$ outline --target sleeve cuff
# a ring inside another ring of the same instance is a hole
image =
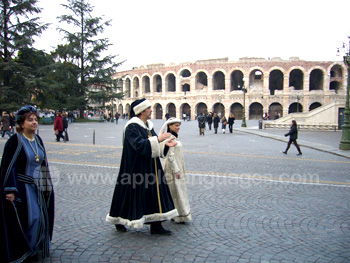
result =
[[[151,146],[152,154],[152,158],[159,157],[161,155],[160,146],[160,145],[158,141],[158,137],[157,136],[153,136],[148,138],[150,142]]]

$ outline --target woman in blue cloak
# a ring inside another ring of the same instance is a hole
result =
[[[10,138],[5,145],[1,162],[0,177],[0,262],[21,262],[28,258],[40,254],[44,258],[49,255],[49,249],[52,236],[54,216],[54,196],[53,187],[48,167],[47,157],[43,143],[40,137],[35,134],[38,124],[38,115],[36,109],[31,106],[25,106],[20,109],[16,116],[17,126],[17,133]]]

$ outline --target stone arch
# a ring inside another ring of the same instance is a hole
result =
[[[119,103],[117,111],[120,116],[123,116],[123,106],[124,105],[120,104]]]
[[[143,76],[142,79],[142,89],[143,93],[150,93],[150,78],[148,74],[147,74]]]
[[[130,98],[131,96],[131,82],[130,78],[126,78],[125,81],[125,88],[124,93],[126,98]]]
[[[206,115],[208,113],[208,109],[207,105],[203,102],[199,102],[196,106],[196,112],[197,116],[202,113]]]
[[[163,119],[163,109],[161,105],[162,104],[157,103],[153,106],[154,116],[155,114],[155,119]]]
[[[181,118],[183,119],[187,117],[184,117],[184,114],[186,114],[186,116],[191,116],[191,107],[188,103],[184,103],[180,106]]]
[[[253,102],[249,107],[249,119],[252,120],[261,120],[263,117],[263,105],[257,102]]]
[[[339,93],[340,90],[342,90],[343,76],[343,70],[344,70],[342,66],[338,64],[335,64],[331,67],[330,72],[330,84],[329,88],[330,90],[334,90],[336,94]]]
[[[171,117],[176,117],[176,107],[174,103],[169,103],[166,107],[167,110],[165,111],[170,114],[168,115]]]
[[[264,82],[264,72],[262,68],[258,67],[255,67],[250,69],[249,78],[249,86],[251,89],[258,90],[263,90]]]
[[[223,118],[221,117],[225,116],[225,106],[220,102],[218,102],[214,104],[213,107],[213,113],[217,113],[220,118]]]
[[[186,78],[191,77],[191,73],[192,74],[190,69],[188,68],[184,68],[180,70],[178,74],[179,75],[183,78]]]
[[[140,81],[138,76],[134,76],[132,83],[133,87],[134,94],[132,95],[137,98],[139,94],[140,82]]]
[[[230,91],[239,90],[241,90],[241,88],[243,85],[243,81],[244,75],[242,71],[240,70],[234,70],[230,75]]]
[[[269,107],[268,114],[269,112],[270,119],[277,119],[278,117],[282,117],[283,115],[283,107],[280,103],[276,102],[272,103],[271,103]]]
[[[225,90],[225,74],[221,71],[216,71],[213,75],[213,90]]]
[[[304,74],[302,70],[298,68],[294,68],[296,69],[291,70],[289,74],[289,87],[294,87],[294,90],[303,90],[304,76]]]
[[[329,90],[330,88],[330,90],[334,90],[334,91],[336,94],[339,93],[340,90],[342,90],[341,83],[337,81],[334,81],[330,82]]]
[[[127,119],[129,119],[130,113],[130,104],[126,104],[125,107],[126,120]]]
[[[309,91],[318,90],[323,90],[324,76],[324,71],[320,68],[315,68],[311,70],[309,77]]]
[[[317,108],[322,106],[322,104],[318,102],[316,102],[312,103],[309,107],[309,111],[311,111]]]
[[[198,90],[202,90],[208,87],[208,79],[207,75],[204,71],[200,71],[196,74],[195,79],[195,89]]]
[[[166,75],[165,80],[166,92],[175,92],[176,90],[176,78],[174,73],[170,73]]]
[[[279,69],[274,69],[270,72],[269,77],[269,85],[270,95],[275,95],[275,91],[278,90],[283,90],[284,80],[284,76],[283,72]]]
[[[299,112],[303,112],[303,108],[302,104],[298,103],[299,102],[295,102],[291,104],[290,105],[288,110],[288,114],[293,113]]]
[[[237,102],[235,103],[233,103],[230,107],[230,113],[232,113],[235,117],[235,119],[240,120],[242,120],[243,114],[243,108],[242,104],[241,104]]]
[[[153,77],[153,92],[158,93],[156,92],[161,93],[162,91],[162,78],[160,74],[155,74]]]
[[[186,83],[182,85],[182,90],[180,91],[185,92],[189,92],[190,90],[190,85],[187,83]]]

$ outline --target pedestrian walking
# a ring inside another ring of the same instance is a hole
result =
[[[220,119],[218,115],[216,114],[218,113],[214,113],[213,121],[213,125],[215,133],[216,134],[217,134],[218,126],[219,128]]]
[[[54,129],[56,137],[56,141],[60,142],[60,138],[64,139],[63,132],[64,131],[63,120],[61,112],[57,112],[57,115],[54,122]]]
[[[115,116],[116,126],[118,123],[119,117],[119,113],[116,113]]]
[[[203,135],[204,136],[205,121],[205,117],[203,113],[202,113],[197,117],[199,130],[199,135]]]
[[[174,203],[175,207],[180,215],[172,219],[177,223],[185,223],[191,221],[192,219],[188,197],[187,190],[187,178],[185,168],[184,158],[183,153],[182,144],[179,138],[179,132],[181,124],[181,120],[176,118],[171,118],[164,123],[161,129],[159,134],[162,134],[168,132],[172,134],[175,138],[174,141],[178,143],[173,147],[169,148],[168,154],[163,160],[163,167],[164,171]]]
[[[213,119],[212,113],[209,113],[207,117],[207,121],[209,129],[210,130],[211,130]]]
[[[69,141],[68,130],[68,124],[69,126],[68,122],[69,123],[67,114],[65,113],[63,113],[62,116],[63,125],[64,133],[64,139],[65,141]]]
[[[231,134],[233,131],[233,126],[235,119],[234,115],[231,113],[230,114],[228,120],[229,130]]]
[[[291,127],[289,132],[285,134],[286,138],[288,136],[290,136],[287,146],[286,150],[282,153],[286,154],[288,154],[287,153],[289,149],[291,144],[294,143],[294,144],[298,151],[298,154],[296,155],[302,155],[302,153],[299,146],[297,142],[298,134],[297,124],[295,120],[292,120]]]
[[[226,130],[227,120],[225,116],[223,116],[221,120],[222,126],[222,131],[224,134]]]
[[[6,133],[9,139],[11,137],[10,126],[10,118],[7,112],[5,110],[2,114],[1,120],[2,124],[2,129],[1,127],[2,133],[2,139]]]
[[[38,119],[39,117],[35,108],[31,106],[25,106],[20,109],[16,116],[17,126],[17,133],[10,138],[5,145],[1,162],[0,175],[0,250],[1,262],[22,262],[26,260],[37,260],[36,256],[40,253],[42,258],[48,257],[53,230],[54,214],[54,193],[51,179],[48,167],[47,157],[42,139],[35,132],[38,126]]]
[[[153,128],[153,123],[149,120],[152,114],[151,103],[145,99],[141,99],[133,102],[130,108],[130,119],[127,123],[124,129],[123,144],[123,149],[120,168],[109,214],[106,216],[106,221],[116,225],[117,230],[124,233],[126,230],[125,226],[133,228],[141,228],[145,224],[150,224],[151,234],[170,235],[171,231],[164,229],[160,222],[179,216],[175,207],[169,190],[159,157],[166,154],[160,146],[160,142],[170,139],[164,144],[169,147],[173,147],[177,144],[171,138],[171,133],[156,134]]]

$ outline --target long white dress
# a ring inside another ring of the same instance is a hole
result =
[[[181,141],[177,138],[173,139],[178,143],[175,147],[170,147],[166,158],[163,159],[163,168],[169,187],[173,200],[175,207],[178,211],[179,215],[178,217],[173,218],[175,222],[180,223],[188,222],[192,220],[189,201],[187,191],[187,178],[185,168],[183,153]],[[175,173],[180,171],[180,179],[175,178]]]

